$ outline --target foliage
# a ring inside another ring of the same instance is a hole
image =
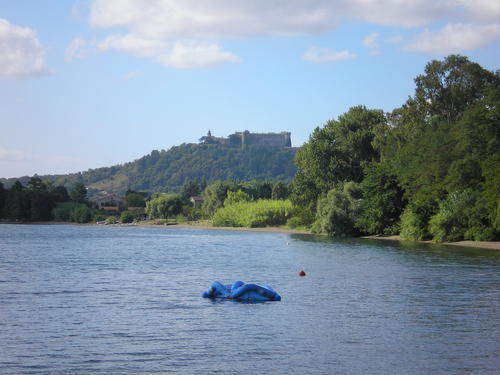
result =
[[[181,197],[183,201],[183,202],[188,203],[191,196],[198,196],[200,195],[202,190],[200,185],[197,180],[191,179],[187,181],[186,181],[183,186],[181,192]]]
[[[376,129],[380,127],[385,127],[386,119],[382,110],[370,110],[363,106],[351,107],[348,112],[342,115],[336,120],[331,120],[326,123],[323,128],[316,128],[308,140],[297,153],[295,160],[299,170],[292,186],[292,200],[297,204],[304,205],[306,200],[315,201],[320,194],[325,194],[332,189],[347,181],[361,182],[364,176],[363,167],[365,163],[379,160],[379,152],[374,148],[373,143],[375,137]]]
[[[287,184],[279,181],[273,185],[272,190],[271,198],[274,200],[283,200],[288,199],[290,193]]]
[[[225,201],[228,195],[228,192],[235,192],[240,191],[253,200],[264,199],[270,199],[272,192],[272,184],[268,182],[256,181],[239,182],[233,181],[216,181],[206,187],[202,194],[204,201],[202,208],[208,215],[212,216],[219,208],[223,207]]]
[[[124,198],[122,205],[126,210],[130,207],[145,207],[145,198],[147,197],[147,193],[143,192],[137,192],[132,190],[128,190]]]
[[[113,216],[108,216],[110,217],[106,218],[105,223],[109,225],[114,224],[117,222],[117,217]]]
[[[294,206],[293,215],[290,219],[287,220],[287,226],[292,229],[301,228],[308,229],[314,221],[314,214],[307,207],[299,206]]]
[[[360,234],[355,225],[356,221],[360,218],[360,199],[357,198],[360,192],[359,186],[352,182],[345,185],[343,190],[331,189],[326,196],[323,196],[318,199],[317,218],[312,228],[317,233],[327,234],[332,237],[346,237]]]
[[[187,180],[201,181],[199,189],[203,190],[206,184],[219,180],[260,181],[291,181],[296,171],[293,160],[297,149],[262,146],[249,146],[244,149],[228,145],[192,144],[183,144],[166,150],[153,150],[150,154],[131,162],[104,168],[90,169],[83,172],[64,175],[51,175],[41,176],[41,179],[50,181],[57,185],[63,185],[69,188],[73,187],[75,183],[81,183],[88,187],[89,191],[102,190],[117,194],[124,195],[128,188],[138,191],[159,192],[165,191],[174,192],[180,192]],[[8,188],[13,184],[14,180],[0,179]],[[25,185],[28,181],[22,181]]]
[[[52,211],[52,215],[55,221],[64,222],[68,222],[87,223],[91,221],[93,217],[94,211],[84,204],[75,202],[64,202],[60,203],[57,203],[56,206]]]
[[[290,201],[262,199],[252,202],[241,201],[224,207],[217,210],[213,217],[213,226],[244,227],[259,227],[281,225],[285,224],[292,215],[293,211],[293,206]]]
[[[80,182],[78,182],[73,185],[73,187],[70,192],[69,195],[72,201],[80,203],[87,204],[87,190],[84,184]]]
[[[236,203],[243,202],[247,202],[251,201],[251,199],[250,195],[246,193],[241,190],[236,191],[238,192],[229,191],[227,192],[227,196],[225,200],[224,201],[224,207],[235,204]]]
[[[93,213],[92,209],[90,209],[87,205],[79,203],[74,209],[73,209],[71,217],[72,221],[73,221],[77,223],[87,223],[91,221],[92,221]]]
[[[146,214],[153,218],[159,218],[168,219],[169,216],[173,216],[179,214],[182,208],[182,201],[180,195],[176,194],[154,194],[151,200],[146,203]]]
[[[388,163],[375,163],[368,164],[365,170],[366,176],[360,185],[362,190],[363,199],[361,203],[361,215],[356,222],[356,227],[364,232],[374,234],[399,234],[400,226],[400,217],[405,205],[403,197],[403,192],[398,183],[396,175]]]
[[[134,215],[132,212],[128,211],[123,211],[120,216],[120,222],[123,223],[132,223],[134,220]]]

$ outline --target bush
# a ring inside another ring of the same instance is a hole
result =
[[[261,199],[255,202],[238,202],[219,209],[215,213],[213,219],[213,226],[244,227],[258,227],[282,225],[286,223],[288,219],[292,217],[293,209],[293,204],[289,201]]]
[[[87,205],[83,204],[79,204],[78,206],[74,208],[71,215],[72,219],[72,221],[79,223],[87,223],[91,221],[92,220],[93,212]]]
[[[287,226],[292,229],[299,228],[309,228],[314,221],[314,216],[312,212],[306,207],[296,206],[293,211],[292,216],[287,222]]]
[[[412,206],[408,206],[403,212],[401,216],[401,230],[400,235],[402,239],[407,240],[411,240],[416,241],[424,239],[427,233],[425,229],[425,222],[422,217],[417,214]]]
[[[435,242],[449,242],[458,241],[466,239],[481,241],[494,240],[496,236],[490,220],[490,214],[487,205],[486,200],[477,193],[469,189],[451,193],[440,203],[438,212],[430,219],[429,226],[429,230]]]
[[[311,229],[316,233],[321,233],[326,234],[332,237],[344,237],[353,236],[359,234],[358,230],[355,227],[355,223],[358,219],[360,215],[360,207],[359,190],[356,183],[347,183],[342,191],[335,189],[330,190],[327,195],[318,199],[317,208],[317,219]]]
[[[65,202],[63,203],[57,203],[55,208],[52,211],[52,215],[55,221],[61,222],[65,222],[72,221],[72,210],[80,204],[73,202]]]
[[[132,223],[134,220],[134,214],[131,212],[127,210],[128,211],[123,211],[120,216],[120,222],[125,224],[126,223]]]
[[[108,216],[110,217],[106,218],[105,223],[109,225],[111,224],[115,224],[117,221],[117,217],[113,216]]]
[[[93,216],[94,211],[86,205],[81,203],[71,202],[66,202],[62,203],[57,203],[56,207],[51,211],[55,221],[67,221],[81,223],[87,223],[91,221]]]

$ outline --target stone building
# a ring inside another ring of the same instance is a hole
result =
[[[209,129],[207,136],[200,138],[200,143],[205,144],[226,144],[234,146],[239,146],[241,147],[251,145],[259,145],[277,147],[291,147],[291,132],[269,133],[251,133],[247,130],[229,135],[227,138],[221,137],[214,137]]]

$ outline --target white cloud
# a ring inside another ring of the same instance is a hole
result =
[[[38,41],[36,32],[29,28],[24,28],[13,25],[8,21],[0,18],[0,78],[19,78],[36,76],[44,74],[44,62],[45,50]]]
[[[171,50],[168,54],[158,56],[155,60],[167,66],[170,66],[178,68],[194,68],[210,66],[230,62],[239,62],[240,60],[238,56],[232,53],[224,51],[216,44],[212,44],[202,45],[195,43],[176,42]]]
[[[413,42],[403,47],[403,50],[414,52],[427,52],[444,55],[452,53],[456,53],[473,50],[480,48],[489,44],[500,38],[500,25],[496,24],[484,25],[479,26],[471,24],[449,24],[437,31],[431,31],[427,29],[420,33]]]
[[[483,23],[494,22],[498,22],[500,19],[500,1],[496,0],[451,0],[451,4],[462,7],[469,17]]]
[[[0,162],[14,162],[31,161],[32,159],[31,155],[23,151],[19,150],[8,149],[1,147],[0,148]]]
[[[379,54],[379,49],[378,40],[379,34],[376,32],[371,32],[368,36],[367,35],[363,41],[363,45],[368,49],[370,54],[373,55]]]
[[[72,39],[72,40],[68,46],[65,51],[65,60],[70,61],[86,57],[94,52],[96,48],[95,46],[95,42],[90,42],[79,36]]]
[[[332,62],[340,60],[344,60],[355,59],[356,55],[347,51],[341,51],[339,52],[333,51],[327,48],[321,48],[312,46],[303,56],[303,59],[307,61],[318,62]]]
[[[197,67],[239,61],[237,55],[222,49],[223,40],[234,38],[249,38],[259,36],[321,35],[333,31],[345,20],[357,20],[370,22],[374,24],[410,28],[425,26],[451,15],[463,17],[465,23],[484,18],[491,14],[500,15],[500,6],[494,5],[498,1],[484,0],[473,2],[465,0],[272,0],[248,0],[242,1],[226,0],[91,0],[89,22],[92,27],[104,29],[122,28],[122,35],[117,35],[115,30],[98,44],[101,50],[117,50],[148,58],[165,65],[177,67]],[[366,42],[373,53],[377,53],[377,37],[373,35]]]

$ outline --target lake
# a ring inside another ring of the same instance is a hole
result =
[[[309,235],[193,229],[46,225],[0,225],[0,374],[311,374],[499,374],[500,367],[500,253],[495,251],[422,244],[410,244],[368,239],[332,241]],[[250,303],[203,299],[200,295],[216,280],[228,285],[236,280],[272,286],[283,298],[280,302]],[[306,277],[299,277],[296,272],[305,269]]]

